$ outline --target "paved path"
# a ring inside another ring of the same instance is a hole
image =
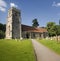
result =
[[[37,58],[37,61],[60,61],[60,55],[58,55],[52,51],[48,48],[44,46],[38,42],[32,39],[33,47],[34,47]]]

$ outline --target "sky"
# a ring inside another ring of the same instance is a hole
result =
[[[60,15],[60,0],[0,0],[0,23],[6,24],[7,19],[8,9],[11,7],[15,7],[20,10],[21,10],[21,14],[22,24],[28,25],[31,26],[32,24],[32,20],[36,18],[37,18],[38,22],[40,27],[45,27],[48,21],[49,22],[56,22],[57,25],[59,23]]]

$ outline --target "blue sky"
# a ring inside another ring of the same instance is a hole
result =
[[[6,20],[7,16],[8,10],[11,6],[14,6],[21,10],[21,12],[22,24],[29,25],[31,26],[32,24],[32,20],[35,18],[37,18],[39,23],[39,26],[42,27],[42,26],[46,26],[47,22],[56,22],[57,25],[59,23],[60,15],[60,0],[0,0],[0,23],[6,23],[7,19]]]

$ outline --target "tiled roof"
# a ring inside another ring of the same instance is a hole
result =
[[[41,28],[35,28],[31,26],[23,25],[22,26],[22,31],[33,32],[39,32],[44,33],[42,32],[47,32],[47,29],[43,28],[39,27]]]

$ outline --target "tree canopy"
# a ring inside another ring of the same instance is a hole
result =
[[[60,25],[56,25],[56,23],[54,22],[48,22],[46,27],[48,31],[49,36],[51,36],[60,35]]]
[[[39,25],[37,19],[34,19],[32,22],[32,26],[34,27],[38,27]]]
[[[5,37],[6,25],[1,23],[0,24],[0,39],[1,39]]]
[[[56,35],[60,35],[60,25],[56,25],[55,27]]]

